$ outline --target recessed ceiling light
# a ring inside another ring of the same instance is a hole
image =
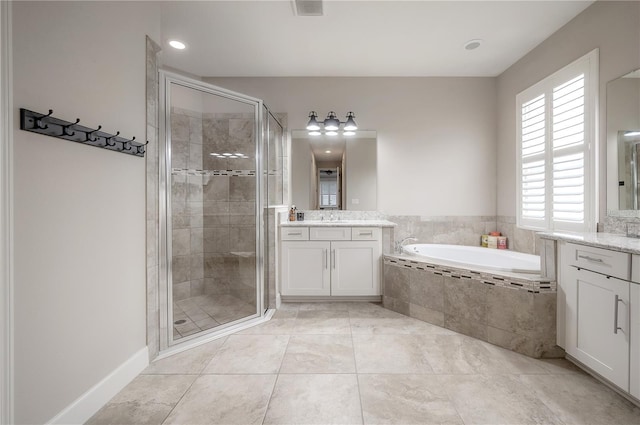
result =
[[[186,47],[186,45],[184,43],[177,40],[170,40],[169,43],[170,46],[176,49],[181,50],[185,49]]]
[[[472,39],[464,44],[464,48],[467,50],[473,50],[477,49],[481,45],[483,41],[480,39]]]
[[[326,150],[325,153],[329,154],[332,152],[330,150]]]
[[[233,154],[229,153],[224,153],[221,155],[226,156],[230,156]]]

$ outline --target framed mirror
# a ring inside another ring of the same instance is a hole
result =
[[[328,136],[324,135],[316,136],[309,135],[307,130],[293,130],[291,136],[291,182],[292,204],[301,210],[347,210],[370,211],[377,209],[377,136],[375,131],[357,131],[351,136]]]
[[[640,214],[640,70],[636,70],[611,81],[607,85],[607,168],[607,210],[610,215],[630,215]],[[627,211],[627,213],[620,213],[620,211]]]

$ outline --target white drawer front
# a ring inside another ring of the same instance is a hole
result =
[[[381,240],[381,229],[374,227],[352,227],[352,240]]]
[[[576,266],[582,268],[626,280],[630,280],[630,254],[605,249],[574,244],[569,244],[570,254],[570,265]]]
[[[310,240],[351,240],[351,227],[311,227],[309,231],[309,236]]]
[[[282,227],[281,230],[281,240],[309,240],[309,227]]]

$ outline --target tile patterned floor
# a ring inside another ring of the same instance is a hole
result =
[[[153,363],[90,420],[89,424],[443,424],[573,424],[640,425],[640,410],[565,360],[537,360],[365,303],[315,303],[311,304],[285,304],[269,322]]]

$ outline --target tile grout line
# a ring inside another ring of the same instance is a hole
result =
[[[355,350],[355,343],[353,337],[353,332],[351,320],[351,310],[348,310],[348,317],[349,323],[350,335],[352,346],[352,350],[354,363],[354,367],[356,380],[358,392],[358,396],[360,404],[361,418],[362,424],[365,425],[364,410],[362,399],[362,393],[359,379],[359,375],[357,365]]]
[[[166,421],[170,416],[186,395],[190,390],[201,375],[199,374],[192,382],[186,390],[178,400],[173,406],[164,418],[161,424],[165,424]],[[180,375],[183,376],[194,376],[192,375]]]
[[[198,373],[196,377],[191,384],[171,409],[161,423],[164,424],[169,417],[191,389],[197,380],[205,374],[203,373],[216,356],[222,347],[228,340],[228,336],[224,336],[224,342],[220,345],[212,356],[210,360],[203,367]],[[197,374],[186,374],[180,376],[192,376]]]
[[[290,334],[286,336],[288,336],[287,345],[284,352],[278,369],[276,374],[276,378],[272,387],[268,402],[266,406],[264,415],[261,424],[264,425],[269,409],[275,390],[278,381],[280,376],[280,372],[290,343],[292,335]]]

